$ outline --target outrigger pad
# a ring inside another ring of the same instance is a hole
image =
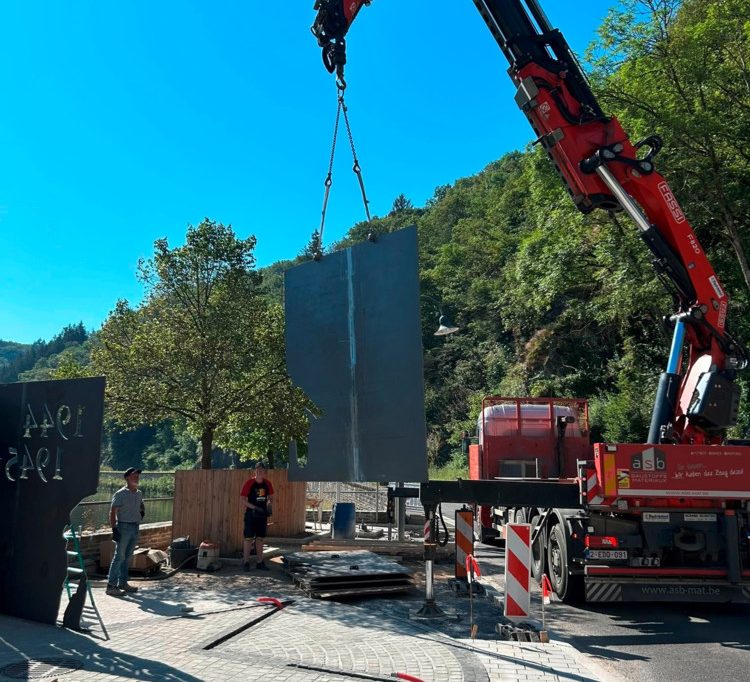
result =
[[[303,264],[285,272],[286,344],[288,374],[319,408],[323,416],[311,421],[306,466],[298,464],[295,445],[290,449],[289,479],[300,481],[425,481],[427,477],[426,438],[416,226],[404,229]]]

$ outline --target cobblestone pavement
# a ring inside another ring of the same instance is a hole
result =
[[[139,593],[121,598],[107,597],[100,585],[93,590],[110,639],[94,624],[89,635],[0,615],[0,679],[39,679],[77,682],[82,681],[153,680],[225,682],[250,678],[284,682],[336,682],[365,679],[392,680],[395,673],[405,673],[425,682],[592,681],[599,679],[577,651],[562,643],[538,644],[499,641],[493,627],[500,615],[491,599],[474,599],[478,639],[469,639],[468,600],[452,596],[440,585],[435,593],[440,605],[460,612],[463,617],[434,624],[409,620],[409,613],[422,604],[418,592],[405,598],[373,599],[342,603],[309,599],[296,589],[277,564],[268,574],[244,573],[231,565],[214,574],[182,572],[166,580],[141,582]],[[261,595],[294,601],[281,610],[256,602]]]

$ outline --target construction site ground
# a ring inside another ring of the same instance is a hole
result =
[[[604,679],[593,661],[551,635],[550,643],[506,641],[497,633],[497,624],[503,621],[493,578],[484,581],[488,595],[472,599],[476,637],[472,640],[468,596],[457,596],[447,584],[454,571],[452,559],[435,565],[435,599],[441,608],[454,614],[452,618],[424,622],[410,618],[424,603],[424,563],[416,557],[403,560],[413,570],[416,587],[403,595],[328,601],[309,598],[296,587],[284,569],[280,555],[287,551],[299,551],[300,543],[285,547],[272,542],[264,554],[271,571],[244,571],[238,559],[224,559],[222,568],[215,572],[180,571],[165,579],[131,581],[140,591],[123,597],[105,596],[105,581],[92,581],[94,597],[107,633],[90,617],[91,632],[82,633],[0,615],[0,678],[75,681],[156,680],[225,682],[250,678],[284,682],[339,682],[343,680],[393,680],[398,672],[424,682],[589,681]],[[263,596],[283,601],[284,609],[256,601]],[[63,594],[59,622],[68,598]]]

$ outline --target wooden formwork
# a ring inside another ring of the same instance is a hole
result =
[[[220,543],[221,556],[231,556],[242,550],[244,509],[239,495],[245,481],[255,475],[252,470],[211,469],[204,470],[176,471],[175,484],[172,533],[173,538],[189,536],[195,545],[205,540]],[[292,537],[304,532],[306,507],[305,482],[288,482],[286,470],[269,470],[266,475],[274,487],[273,511],[267,535],[277,537]]]

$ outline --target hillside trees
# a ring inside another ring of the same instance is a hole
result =
[[[63,353],[67,353],[79,359],[84,358],[87,352],[83,347],[87,341],[89,335],[82,322],[66,326],[48,342],[39,340],[28,346],[14,345],[13,353],[6,356],[8,360],[0,363],[0,382],[43,380],[51,378],[58,364]]]
[[[284,366],[283,328],[280,313],[259,294],[260,275],[253,269],[255,238],[238,239],[230,227],[205,218],[200,225],[188,228],[185,246],[170,248],[166,239],[155,241],[153,258],[139,264],[139,276],[148,291],[144,302],[136,309],[121,300],[105,322],[92,353],[93,368],[107,377],[107,402],[109,412],[121,426],[132,427],[174,419],[185,423],[201,441],[201,468],[210,468],[213,444],[230,439],[234,423],[241,417],[243,428],[262,430],[268,428],[265,420],[285,419],[285,415],[265,409],[280,391],[285,397],[284,407],[291,412],[305,408],[305,398],[291,388]]]

